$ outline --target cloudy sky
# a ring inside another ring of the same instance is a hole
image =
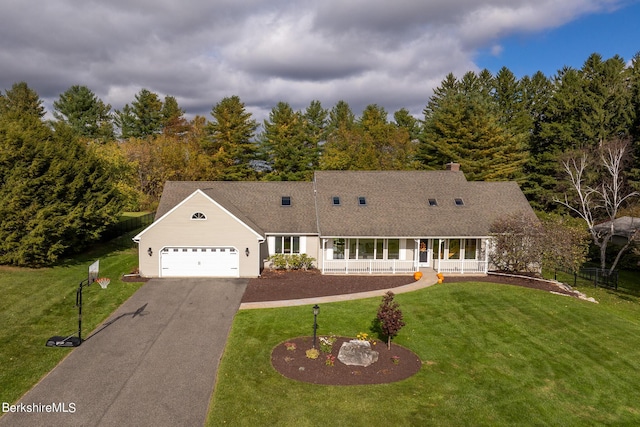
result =
[[[505,65],[519,77],[541,71],[550,76],[565,64],[579,68],[591,52],[600,52],[606,59],[617,53],[627,60],[640,50],[640,2],[627,0],[333,0],[316,1],[302,0],[102,0],[2,0],[0,7],[0,90],[9,89],[14,82],[25,81],[44,99],[47,107],[73,84],[85,85],[116,109],[132,101],[140,88],[175,97],[189,116],[200,114],[209,117],[212,106],[226,96],[238,95],[257,119],[263,119],[278,101],[289,102],[295,109],[303,109],[316,98],[328,109],[339,100],[346,100],[358,115],[367,104],[377,103],[392,113],[403,106],[419,117],[433,90],[450,71],[458,76],[487,67],[493,73]]]

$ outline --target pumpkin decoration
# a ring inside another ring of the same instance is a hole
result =
[[[422,278],[423,274],[422,272],[418,271],[416,272],[415,272],[413,276],[416,281],[420,280]]]
[[[439,273],[436,275],[438,279],[438,283],[440,284],[444,282],[444,275],[441,273]]]

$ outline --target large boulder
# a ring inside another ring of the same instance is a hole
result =
[[[361,340],[351,340],[351,341],[343,343],[338,354],[338,360],[347,365],[353,365],[366,367],[374,363],[378,360],[378,352],[372,350],[370,342]]]

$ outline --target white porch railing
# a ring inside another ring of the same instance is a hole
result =
[[[442,260],[434,259],[434,270],[443,273],[458,273],[462,274],[467,273],[487,273],[488,270],[486,261],[480,260]]]
[[[418,270],[414,260],[324,260],[322,270],[323,274],[400,274],[413,273]]]

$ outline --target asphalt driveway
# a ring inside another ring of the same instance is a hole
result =
[[[31,405],[32,412],[6,413],[0,419],[0,426],[200,426],[204,423],[219,363],[234,316],[238,309],[247,281],[243,279],[153,279],[145,284],[100,327],[90,335],[81,346],[76,348],[17,404]],[[45,405],[53,405],[68,412],[47,413]],[[54,347],[48,351],[60,351]]]

